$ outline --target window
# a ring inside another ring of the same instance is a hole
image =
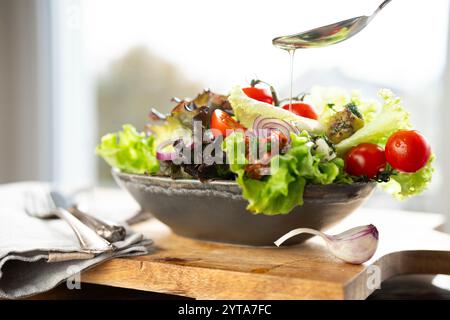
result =
[[[283,34],[289,34],[364,13],[369,14],[379,5],[380,0],[360,1],[356,0],[336,1],[329,0],[227,1],[208,2],[197,0],[188,1],[106,0],[49,0],[36,2],[43,6],[39,14],[50,17],[46,42],[52,58],[47,61],[51,86],[51,107],[42,117],[51,123],[50,128],[51,179],[63,183],[111,183],[107,167],[92,152],[100,136],[108,132],[118,130],[122,124],[130,122],[139,127],[143,127],[150,106],[167,112],[172,106],[171,97],[193,96],[204,87],[226,93],[234,84],[242,84],[256,77],[276,85],[282,95],[287,96],[289,76],[289,58],[287,53],[272,47],[271,38]],[[335,85],[350,89],[358,89],[369,95],[375,95],[378,88],[389,87],[403,97],[412,114],[414,125],[428,137],[438,155],[437,167],[439,171],[429,191],[422,196],[405,202],[397,202],[380,193],[371,199],[372,205],[438,211],[439,199],[443,198],[441,172],[449,175],[450,165],[443,162],[440,153],[445,149],[439,137],[444,130],[442,92],[447,60],[449,1],[432,1],[425,6],[421,1],[396,0],[392,2],[363,32],[347,42],[326,48],[300,51],[296,53],[294,76],[294,92],[302,92],[314,85]]]
[[[202,87],[206,86],[218,91],[227,92],[233,85],[248,81],[256,76],[275,85],[286,96],[290,69],[288,54],[271,46],[271,39],[277,35],[293,33],[349,17],[372,12],[380,1],[286,1],[229,1],[225,2],[183,1],[116,1],[98,0],[94,1],[82,1],[84,37],[88,67],[96,85],[98,130],[97,136],[109,131],[118,129],[122,123],[131,122],[138,126],[143,126],[148,108],[152,106],[167,112],[172,105],[168,100],[173,96],[192,96]],[[439,145],[439,110],[443,108],[441,101],[441,81],[446,61],[448,14],[448,1],[438,1],[428,4],[425,11],[421,2],[393,1],[360,35],[346,42],[327,48],[296,52],[294,91],[301,92],[315,85],[336,85],[351,89],[359,89],[368,95],[375,95],[378,88],[389,87],[404,98],[405,103],[412,112],[415,126],[429,137],[434,146]],[[395,201],[379,192],[372,200],[372,204],[428,210],[435,210],[441,182],[438,175],[426,195],[403,203]],[[106,181],[109,174],[99,161],[101,180]]]

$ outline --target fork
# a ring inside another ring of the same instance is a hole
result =
[[[47,216],[46,213],[51,212],[59,218],[65,221],[71,228],[75,234],[80,244],[80,248],[82,252],[95,254],[112,251],[115,249],[114,245],[109,242],[100,236],[68,211],[60,207],[57,207],[54,202],[49,193],[42,190],[38,192],[26,192],[24,195],[24,201],[25,203],[24,208],[26,213],[30,216],[40,218]]]

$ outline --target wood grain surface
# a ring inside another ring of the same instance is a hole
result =
[[[144,234],[155,241],[155,250],[152,254],[140,257],[115,259],[82,274],[82,282],[185,296],[198,299],[365,299],[376,289],[377,279],[383,281],[396,275],[407,274],[450,274],[450,236],[435,230],[444,223],[442,216],[436,214],[383,210],[361,209],[328,232],[334,234],[353,226],[374,223],[380,231],[380,242],[376,255],[368,262],[363,265],[351,265],[338,260],[328,252],[320,239],[314,238],[303,244],[291,247],[250,247],[200,241],[180,237],[175,235],[164,225],[155,219],[135,225],[135,230]]]

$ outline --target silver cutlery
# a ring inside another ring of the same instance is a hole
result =
[[[94,217],[80,210],[71,197],[65,195],[58,191],[51,191],[50,195],[56,205],[65,209],[71,213],[81,221],[96,232],[99,235],[108,241],[112,243],[124,240],[126,236],[126,229],[122,226],[113,224]]]
[[[376,10],[371,16],[360,16],[317,28],[304,32],[291,35],[283,36],[273,39],[273,45],[286,50],[294,50],[300,48],[309,48],[322,47],[332,45],[348,39],[358,33],[368,25],[373,19],[391,0],[385,0]]]
[[[43,190],[40,192],[29,192],[25,193],[24,202],[24,208],[26,213],[31,216],[38,218],[45,219],[51,216],[56,216],[66,222],[71,228],[75,234],[80,244],[80,248],[82,252],[91,253],[100,253],[112,251],[115,249],[114,245],[100,236],[71,213],[65,209],[57,206],[49,193]]]

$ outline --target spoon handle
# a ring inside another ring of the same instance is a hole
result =
[[[110,251],[114,249],[113,245],[100,236],[94,231],[87,226],[68,211],[59,207],[54,210],[54,214],[58,216],[61,219],[67,222],[74,232],[80,244],[82,251],[92,253],[100,253]]]
[[[92,216],[80,210],[79,210],[77,206],[73,206],[67,210],[72,213],[76,217],[94,230],[102,237],[108,241],[112,243],[124,240],[126,236],[126,229],[122,226],[110,224],[106,222]]]
[[[384,2],[379,5],[379,6],[373,14],[373,16],[375,15],[385,7],[388,3],[392,1],[393,0],[385,0]]]

